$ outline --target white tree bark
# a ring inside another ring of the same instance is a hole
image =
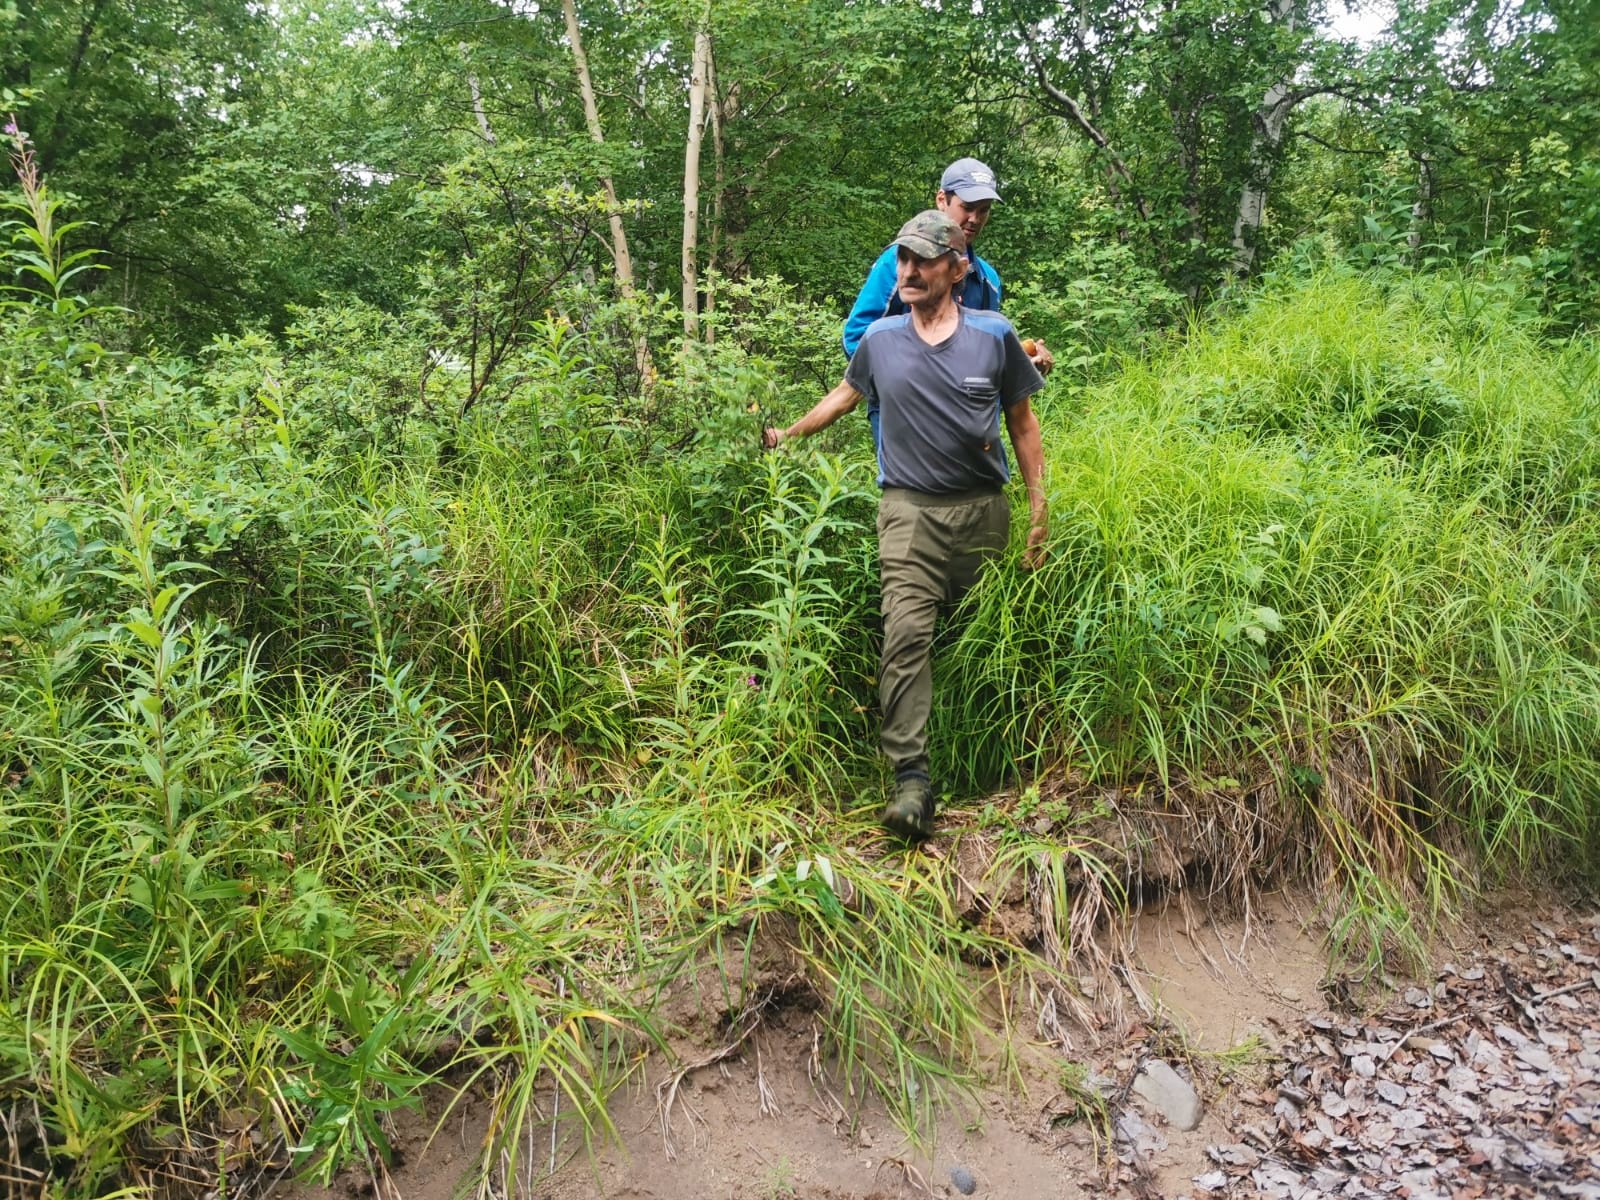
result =
[[[1233,273],[1248,274],[1254,263],[1259,233],[1264,220],[1273,171],[1282,143],[1287,120],[1294,107],[1310,92],[1293,90],[1290,78],[1286,76],[1273,83],[1267,90],[1253,118],[1254,128],[1245,181],[1242,187],[1233,233]],[[1292,31],[1302,23],[1301,0],[1271,0],[1268,9],[1270,21]]]
[[[712,278],[708,286],[706,302],[706,313],[715,309],[717,279],[721,261],[725,180],[725,145],[723,123],[723,104],[718,92],[714,52],[708,59],[707,79],[709,114],[713,140],[714,172],[710,235],[707,259],[707,269]],[[707,330],[707,342],[714,340],[715,331],[714,326]]]
[[[709,0],[707,1],[696,27],[689,101],[689,121],[687,130],[683,198],[684,215],[681,258],[683,322],[686,340],[698,337],[698,282],[699,181],[701,149],[706,121],[706,102],[711,53],[711,38],[709,24]]]
[[[1259,232],[1264,220],[1274,161],[1282,140],[1287,118],[1294,104],[1285,84],[1274,84],[1268,91],[1255,117],[1256,130],[1253,137],[1248,176],[1241,190],[1239,205],[1233,230],[1234,271],[1246,275],[1253,266]]]
[[[475,73],[469,71],[468,79],[474,114],[485,142],[490,145],[496,145],[496,139],[482,103],[479,82]]]
[[[586,123],[591,140],[599,147],[605,144],[587,59],[583,47],[574,0],[562,0],[562,7],[579,82]],[[613,179],[608,171],[600,176],[607,204],[612,242],[611,246],[619,289],[624,297],[632,297],[634,279],[631,259]]]
[[[496,139],[482,102],[479,79],[471,67],[471,46],[467,43],[458,43],[458,50],[467,68],[467,78],[474,115],[482,136],[487,144],[496,145]]]

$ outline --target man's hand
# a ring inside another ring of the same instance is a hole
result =
[[[1021,560],[1023,567],[1031,570],[1041,565],[1045,557],[1048,532],[1048,499],[1044,485],[1045,463],[1039,424],[1028,400],[1023,399],[1005,410],[1005,419],[1017,462],[1027,489],[1030,523],[1026,544]]]
[[[1048,536],[1048,528],[1045,520],[1036,519],[1029,527],[1025,548],[1021,557],[1021,563],[1024,568],[1032,570],[1042,565],[1047,555],[1046,541]]]
[[[1030,360],[1041,375],[1047,376],[1053,368],[1055,360],[1042,339],[1032,339],[1036,352],[1029,356]]]
[[[775,449],[782,441],[797,437],[806,437],[830,425],[841,416],[854,409],[864,396],[842,380],[806,414],[786,429],[767,427],[762,434],[762,447],[768,450]]]

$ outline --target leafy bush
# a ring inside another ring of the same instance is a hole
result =
[[[1029,277],[1007,286],[1006,313],[1024,336],[1043,337],[1070,380],[1103,377],[1109,363],[1135,353],[1177,322],[1187,307],[1184,297],[1167,286],[1157,273],[1140,265],[1129,245],[1112,240],[1086,237],[1074,240],[1070,252],[1050,261],[1031,263]]]

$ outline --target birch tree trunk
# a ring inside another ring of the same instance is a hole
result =
[[[1294,103],[1289,101],[1287,85],[1280,82],[1272,85],[1255,117],[1255,125],[1247,177],[1241,189],[1239,205],[1233,230],[1233,271],[1239,275],[1248,274],[1253,266],[1260,229],[1263,222],[1276,154],[1282,142],[1283,130]]]
[[[1295,105],[1309,93],[1291,90],[1291,72],[1287,72],[1268,88],[1253,118],[1254,127],[1247,165],[1247,175],[1242,187],[1233,233],[1233,274],[1247,275],[1253,266],[1269,190],[1288,118]],[[1270,0],[1269,21],[1292,32],[1301,22],[1300,0]]]
[[[711,46],[709,22],[709,0],[707,0],[696,27],[689,103],[689,122],[687,131],[683,193],[684,215],[681,262],[682,286],[682,306],[685,338],[690,341],[698,336],[698,254],[700,157],[706,118],[706,102]]]
[[[720,268],[722,245],[725,180],[725,148],[722,102],[718,94],[714,52],[707,60],[707,81],[709,112],[713,140],[714,172],[710,236],[707,258],[708,273],[712,278],[707,294],[706,313],[713,312],[716,301],[716,282]],[[714,340],[715,330],[714,325],[706,331],[708,343]]]
[[[562,0],[562,7],[579,83],[587,127],[591,139],[598,147],[605,144],[586,56],[583,47],[574,0]],[[626,299],[633,295],[633,269],[613,179],[608,171],[600,176],[607,204],[612,242],[612,251],[619,290]]]
[[[467,77],[474,114],[481,133],[486,143],[492,146],[496,144],[496,139],[482,102],[479,80],[476,74],[469,66]],[[464,43],[460,48],[464,59],[468,57],[468,48]]]

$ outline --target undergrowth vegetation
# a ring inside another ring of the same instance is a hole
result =
[[[676,1036],[659,997],[716,963],[703,1008],[734,1031],[776,1002],[814,1005],[829,1084],[849,1103],[874,1094],[915,1129],[952,1085],[1014,1064],[987,1036],[999,1013],[1050,1032],[1077,1006],[1075,972],[1130,891],[1199,886],[1222,898],[1275,878],[1316,883],[1339,948],[1360,963],[1412,946],[1482,871],[1574,868],[1592,850],[1600,774],[1596,480],[1600,478],[1600,346],[1545,338],[1515,268],[1424,275],[1327,267],[1285,271],[1171,344],[1118,359],[1089,341],[1041,398],[1053,522],[1049,563],[1031,574],[1006,561],[986,576],[939,646],[934,770],[949,803],[933,853],[904,852],[876,831],[874,486],[865,421],[842,423],[818,449],[760,455],[756,431],[819,393],[816,311],[770,321],[779,286],[748,283],[709,347],[672,358],[671,316],[565,292],[482,394],[432,324],[339,307],[305,311],[286,336],[222,339],[200,361],[108,352],[94,341],[97,315],[62,297],[56,230],[0,329],[0,1106],[19,1164],[72,1195],[242,1177],[269,1143],[325,1178],[347,1161],[382,1169],[388,1116],[433,1079],[492,1096],[486,1181],[514,1181],[533,1119],[604,1136],[608,1094]],[[1020,941],[986,910],[1017,879],[1031,918]],[[652,370],[633,370],[640,335],[657,349]]]

